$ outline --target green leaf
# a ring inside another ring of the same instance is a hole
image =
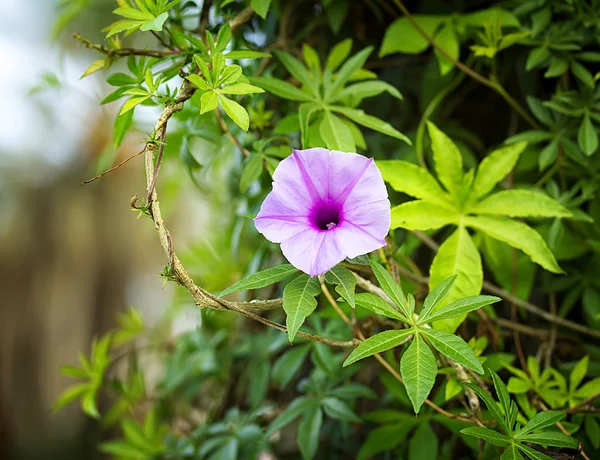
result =
[[[411,314],[407,305],[405,296],[400,285],[396,282],[389,272],[382,266],[376,262],[372,262],[371,267],[376,278],[380,286],[388,296],[401,310],[407,318],[411,319]]]
[[[285,388],[290,382],[301,367],[311,347],[310,345],[304,345],[295,347],[280,356],[272,367],[272,378],[278,384],[280,388]]]
[[[73,385],[67,388],[60,396],[53,406],[53,411],[56,411],[64,407],[76,399],[81,397],[90,390],[90,384],[87,382]]]
[[[110,454],[118,458],[130,460],[141,460],[147,457],[146,452],[138,447],[128,443],[124,441],[116,441],[112,442],[106,442],[99,445],[99,450],[105,453]]]
[[[527,146],[526,142],[520,142],[500,148],[494,151],[485,157],[479,165],[472,188],[477,198],[481,197],[492,191],[496,184],[509,174],[516,164],[520,155]]]
[[[450,224],[457,224],[461,216],[457,212],[438,204],[422,200],[416,200],[403,203],[391,209],[391,229],[400,227],[412,230],[425,230],[438,229]]]
[[[396,309],[387,302],[379,297],[369,293],[361,293],[355,295],[355,303],[360,307],[365,308],[377,314],[409,323],[410,323],[409,318],[405,317],[401,312]]]
[[[236,83],[225,87],[219,90],[220,94],[244,94],[263,93],[264,91],[263,89],[256,86],[245,83]]]
[[[141,97],[133,97],[127,100],[122,107],[119,113],[119,117],[120,116],[126,113],[131,110],[136,106],[149,99],[151,97],[149,96],[143,96]]]
[[[353,273],[348,269],[338,265],[333,268],[324,275],[325,280],[327,283],[336,285],[336,290],[349,305],[353,308],[355,308],[355,295],[356,279]]]
[[[127,74],[118,72],[120,73],[115,73],[109,76],[106,80],[109,85],[114,86],[120,87],[121,86],[134,85],[138,82],[136,78]]]
[[[352,39],[348,38],[336,44],[330,53],[327,59],[326,66],[330,71],[335,71],[340,64],[347,58],[350,53],[352,46]]]
[[[341,67],[337,73],[334,81],[326,93],[327,94],[332,96],[342,89],[345,84],[350,80],[354,73],[362,67],[373,50],[373,47],[367,47],[348,59]]]
[[[506,386],[497,374],[497,373],[491,370],[490,371],[498,398],[502,408],[503,408],[504,414],[509,414],[511,411],[511,400]]]
[[[473,436],[477,438],[482,439],[487,442],[496,446],[506,446],[510,444],[510,439],[506,436],[502,434],[487,428],[483,427],[470,427],[459,430],[463,434]]]
[[[436,172],[440,181],[452,195],[456,197],[461,188],[461,183],[463,175],[462,157],[458,148],[450,138],[436,127],[434,124],[428,121],[427,124],[431,141]]]
[[[226,67],[223,72],[219,79],[218,84],[225,85],[229,85],[235,83],[239,80],[242,75],[242,68],[238,65],[233,64]]]
[[[453,26],[451,22],[447,22],[439,32],[435,36],[435,40],[438,46],[445,50],[455,61],[459,59],[460,44]],[[435,53],[439,62],[440,74],[443,76],[450,72],[454,66],[453,62],[450,60],[436,48]]]
[[[463,339],[453,334],[443,331],[431,329],[421,329],[421,332],[439,352],[461,365],[478,373],[483,375],[484,371],[474,352]]]
[[[380,452],[388,452],[393,450],[404,441],[406,437],[413,428],[417,422],[417,418],[412,416],[412,420],[404,420],[400,423],[381,426],[370,431],[364,444],[362,445],[357,457],[358,460],[363,460],[371,457]]]
[[[356,83],[345,88],[333,99],[334,101],[341,100],[350,97],[362,99],[376,96],[384,92],[388,92],[392,96],[399,100],[403,100],[401,93],[393,86],[388,83],[377,80],[372,81],[368,81]]]
[[[99,60],[97,60],[93,61],[91,65],[87,68],[80,78],[81,79],[92,74],[101,70],[106,67],[106,61],[103,59]]]
[[[100,414],[98,411],[96,401],[96,392],[94,389],[90,389],[87,393],[83,394],[81,400],[81,408],[83,412],[93,418],[98,419],[100,418]]]
[[[168,13],[165,12],[156,17],[154,20],[147,22],[140,27],[140,31],[151,31],[149,30],[158,31],[162,31],[163,25],[168,18]]]
[[[296,268],[289,264],[283,264],[253,274],[235,283],[223,291],[218,297],[223,297],[232,293],[240,291],[262,288],[283,280],[298,271]]]
[[[215,109],[218,107],[219,99],[219,95],[216,91],[212,90],[206,92],[202,94],[200,101],[201,105],[200,114],[203,114],[207,112]]]
[[[598,146],[598,135],[596,129],[593,124],[588,114],[586,113],[582,120],[578,133],[578,144],[582,151],[588,156],[593,154],[597,150]]]
[[[349,365],[357,361],[373,355],[377,353],[381,353],[397,346],[410,335],[414,332],[412,328],[411,329],[393,330],[384,331],[370,337],[369,337],[358,345],[343,363],[344,367]]]
[[[205,78],[209,83],[209,85],[213,86],[213,77],[212,73],[208,67],[207,63],[203,59],[202,55],[197,54],[193,56],[193,59]]]
[[[126,133],[129,129],[133,123],[133,119],[134,111],[131,110],[123,114],[117,115],[114,125],[113,136],[113,144],[115,148],[119,147]]]
[[[308,460],[314,458],[318,448],[319,438],[322,422],[323,415],[320,407],[314,407],[306,411],[303,419],[300,423],[298,428],[297,443],[302,455],[303,459]]]
[[[362,110],[352,109],[347,107],[335,106],[329,106],[330,110],[343,114],[351,120],[358,124],[382,133],[394,138],[401,140],[410,145],[412,144],[409,138],[394,128],[388,123],[375,117],[368,115]]]
[[[240,191],[245,194],[251,184],[259,178],[263,170],[263,163],[264,157],[260,154],[251,154],[245,162],[240,180]]]
[[[249,77],[250,82],[277,96],[288,100],[297,101],[310,101],[314,99],[311,96],[289,83],[275,78],[267,77]]]
[[[418,54],[426,50],[430,45],[428,41],[421,35],[405,16],[393,22],[387,29],[384,36],[379,54],[379,58],[394,53]],[[439,16],[428,16],[416,15],[412,17],[428,36],[432,37],[438,27],[443,21],[445,17]]]
[[[338,150],[346,152],[355,152],[356,148],[352,133],[342,120],[328,111],[326,111],[320,125],[320,132],[321,136],[325,142],[328,149],[333,150]]]
[[[526,71],[529,71],[539,66],[549,58],[550,54],[548,48],[545,46],[540,46],[542,47],[533,48],[529,53],[526,63]]]
[[[562,205],[555,200],[542,193],[526,190],[503,190],[489,196],[473,206],[469,208],[469,212],[480,214],[499,215],[504,215],[512,217],[571,217],[572,213]]]
[[[429,316],[430,312],[447,296],[451,289],[456,279],[456,275],[453,275],[448,278],[435,286],[429,293],[425,299],[420,313],[420,321]]]
[[[514,377],[511,377],[508,382],[508,388],[507,386],[509,392],[515,394],[521,394],[525,393],[531,389],[532,385],[530,381]]]
[[[522,428],[515,434],[517,435],[524,435],[529,433],[533,431],[555,425],[558,422],[563,419],[566,415],[565,413],[557,411],[544,411],[538,413]]]
[[[589,87],[593,88],[595,83],[595,79],[589,70],[584,66],[578,62],[573,59],[570,64],[571,70],[574,76],[578,78],[582,82]]]
[[[234,101],[226,97],[221,95],[219,99],[222,107],[230,118],[244,131],[248,131],[249,125],[249,117],[247,112],[241,105]]]
[[[313,114],[323,109],[322,107],[316,103],[302,103],[299,108],[299,117],[301,133],[301,143],[304,148],[308,148],[309,144],[308,137],[310,120]]]
[[[270,6],[271,0],[251,0],[251,7],[261,18],[265,19],[268,12]]]
[[[426,169],[412,163],[401,160],[380,160],[375,162],[382,174],[384,180],[395,190],[423,200],[448,206],[450,199],[447,193],[441,188],[436,180]]]
[[[319,94],[316,80],[311,79],[307,69],[302,64],[302,63],[290,54],[277,50],[273,52],[280,60],[289,73],[305,86],[310,89],[314,96],[318,98]]]
[[[286,324],[288,331],[289,340],[292,342],[297,332],[308,316],[315,310],[317,303],[315,296],[319,294],[320,290],[320,286],[317,278],[310,278],[307,274],[302,274],[289,283],[284,289],[283,298],[283,308],[286,313]]]
[[[193,74],[188,76],[187,75],[186,79],[193,83],[198,88],[203,91],[208,91],[210,88],[208,84],[198,75]]]
[[[234,60],[243,59],[253,59],[269,57],[272,55],[268,54],[270,53],[251,50],[236,50],[223,54],[228,59]]]
[[[401,358],[401,375],[404,381],[407,393],[415,411],[418,414],[421,407],[434,385],[437,372],[437,364],[434,356],[431,350],[423,340],[419,334],[416,334],[410,345]]]
[[[409,455],[408,458],[414,460],[434,459],[438,458],[438,439],[435,433],[432,429],[430,423],[421,423],[414,432],[410,438],[408,448]]]
[[[534,230],[526,224],[506,218],[482,216],[468,216],[464,218],[465,224],[471,227],[481,231],[493,238],[503,241],[516,248],[521,250],[531,258],[533,262],[537,263],[547,270],[554,273],[562,273],[552,253],[540,235]]]
[[[538,157],[538,161],[539,169],[543,170],[555,162],[558,156],[559,149],[561,137],[556,137],[541,151]]]
[[[426,323],[456,317],[478,309],[484,306],[497,302],[501,300],[499,297],[483,295],[478,296],[473,296],[461,299],[451,303],[432,313],[430,312],[426,315],[419,316],[418,324]]]
[[[532,459],[533,460],[552,460],[552,457],[551,457],[540,452],[526,445],[522,444],[516,444],[517,448],[526,454],[528,458]]]
[[[519,435],[515,435],[515,439],[524,442],[528,442],[536,444],[540,444],[545,446],[562,447],[576,449],[578,445],[578,441],[571,437],[562,433],[556,432],[543,432],[543,433]]]
[[[510,444],[510,446],[506,449],[502,455],[501,454],[500,460],[522,460],[523,458],[517,448],[517,444]]]
[[[507,433],[511,432],[513,430],[510,430],[506,423],[504,415],[499,409],[497,404],[491,396],[484,390],[477,385],[469,383],[465,383],[465,387],[466,386],[475,392],[478,397],[484,402],[488,410],[499,426],[503,430]]]
[[[322,402],[323,408],[326,414],[330,417],[338,420],[347,421],[358,423],[360,422],[360,418],[342,401],[335,397],[325,397]]]
[[[570,374],[569,379],[569,387],[572,393],[574,392],[586,376],[588,370],[589,362],[589,356],[586,355],[575,365]]]
[[[480,254],[475,246],[471,237],[466,229],[460,226],[443,242],[434,258],[430,268],[430,277],[429,284],[430,290],[453,275],[458,275],[448,295],[436,308],[441,307],[456,300],[480,294],[483,282],[483,272]],[[451,320],[446,320],[434,324],[434,328],[453,332],[464,319],[464,315]]]
[[[289,424],[304,412],[308,411],[312,408],[319,406],[319,402],[316,399],[303,397],[299,397],[292,402],[285,411],[278,415],[269,426],[265,434],[270,437],[276,432],[285,426]]]
[[[72,378],[82,378],[84,379],[89,377],[88,373],[84,369],[71,365],[62,365],[59,370],[60,374]]]

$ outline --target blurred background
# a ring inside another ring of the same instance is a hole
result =
[[[139,307],[148,322],[156,321],[171,299],[173,286],[163,287],[157,275],[166,262],[151,224],[145,219],[136,220],[136,214],[130,211],[130,199],[135,194],[144,192],[143,160],[141,156],[128,163],[115,173],[86,186],[79,184],[117,161],[138,152],[151,126],[153,108],[138,111],[141,132],[132,131],[115,153],[112,143],[112,125],[117,107],[98,104],[108,89],[100,74],[80,80],[80,76],[96,56],[94,52],[84,48],[66,32],[55,36],[55,21],[68,17],[69,11],[57,10],[55,1],[24,0],[17,2],[3,1],[0,7],[0,97],[5,109],[0,111],[0,304],[0,459],[94,458],[98,456],[94,432],[84,433],[92,425],[76,404],[54,414],[51,407],[70,382],[57,371],[61,364],[76,363],[78,351],[88,355],[92,338],[101,334],[114,325],[116,313],[132,305]],[[113,2],[96,2],[92,11],[69,25],[69,31],[80,31],[90,39],[100,41],[100,26],[109,23]],[[178,226],[177,210],[169,223],[182,245],[193,232],[194,225]],[[183,314],[183,327],[194,327],[196,319],[193,313]]]

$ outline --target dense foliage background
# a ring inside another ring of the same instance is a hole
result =
[[[600,3],[580,0],[483,2],[479,1],[214,1],[119,0],[112,2],[64,0],[55,33],[70,33],[89,53],[91,64],[83,76],[101,73],[108,84],[101,103],[115,106],[113,141],[96,162],[98,174],[128,158],[114,158],[120,144],[137,132],[148,134],[131,160],[145,164],[146,190],[131,188],[131,206],[139,216],[137,227],[155,227],[164,252],[165,268],[155,267],[166,284],[181,284],[164,306],[160,321],[148,322],[135,307],[118,316],[118,325],[97,338],[77,366],[63,366],[62,373],[79,381],[62,393],[56,409],[76,400],[102,431],[99,450],[119,458],[516,458],[598,458],[600,451],[599,399],[600,395],[600,286],[597,280],[600,208],[597,200],[599,99],[597,94]],[[293,149],[312,147],[354,151],[374,158],[389,186],[393,220],[387,246],[367,257],[348,260],[318,279],[299,274],[255,229],[252,221],[271,186],[272,171]],[[176,211],[191,226],[206,228],[206,235],[185,246],[166,230]],[[192,301],[199,307],[191,331],[173,334],[174,321]],[[78,22],[104,8],[116,8],[97,29],[78,29]],[[110,187],[103,174],[88,187]],[[57,86],[60,82],[48,76],[42,85]],[[181,193],[191,183],[196,193]]]

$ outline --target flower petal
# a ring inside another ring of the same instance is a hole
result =
[[[304,203],[294,195],[288,194],[281,190],[280,184],[274,183],[273,190],[265,199],[257,216],[254,221],[257,229],[262,234],[270,241],[277,243],[289,238],[302,231],[309,229],[311,226],[308,215],[309,210],[306,208]]]
[[[351,209],[371,203],[387,199],[388,195],[381,173],[373,161],[369,159],[366,159],[369,163],[357,180],[353,181],[351,190],[346,189],[341,197],[343,200],[343,209]],[[388,212],[390,211],[388,201]]]
[[[314,148],[305,150],[293,150],[291,155],[280,162],[273,175],[274,183],[280,184],[287,193],[301,195],[304,202],[309,204],[313,204],[326,198],[327,196],[329,180],[329,171],[331,163],[329,151],[321,148]]]
[[[344,210],[344,218],[341,224],[335,229],[337,234],[338,239],[347,257],[352,258],[365,254],[380,248],[386,245],[385,238],[388,232],[391,223],[390,208],[389,200],[384,199],[375,202],[360,204],[349,210]]]
[[[288,239],[284,240],[281,244],[281,248],[284,255],[289,262],[297,268],[312,276],[318,276],[328,271],[340,262],[346,257],[338,239],[335,231],[315,231],[311,229],[297,234]]]

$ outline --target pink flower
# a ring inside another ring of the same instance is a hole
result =
[[[266,197],[254,222],[257,229],[270,241],[281,244],[282,252],[291,264],[311,276],[323,274],[345,259],[368,253],[386,245],[385,238],[390,226],[390,204],[385,186],[380,172],[372,160],[355,153],[327,150],[320,147],[306,150],[293,150],[292,155],[280,162],[274,173],[273,191]]]

